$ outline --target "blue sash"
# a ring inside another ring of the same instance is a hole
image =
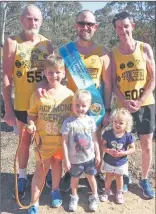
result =
[[[89,74],[87,69],[83,62],[77,49],[74,42],[71,42],[67,44],[66,45],[59,48],[59,52],[63,59],[64,59],[66,66],[72,77],[78,89],[83,89],[87,90],[91,93],[92,97],[92,103],[90,108],[88,114],[93,117],[96,122],[97,126],[101,123],[105,114],[105,110],[102,98],[92,79]]]

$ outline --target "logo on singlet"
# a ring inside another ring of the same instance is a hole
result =
[[[15,62],[15,66],[18,68],[22,67],[21,66],[21,62],[17,60]]]
[[[46,53],[43,54],[44,59],[46,59],[48,56],[48,54]]]
[[[124,70],[125,66],[125,64],[123,63],[120,64],[120,69]]]
[[[130,60],[127,64],[127,67],[132,68],[134,65],[135,64],[131,61]]]
[[[25,53],[21,52],[20,51],[19,55],[22,59],[23,58],[27,55]]]
[[[31,60],[38,60],[38,56],[36,54],[32,54],[31,58],[33,59]]]
[[[16,74],[16,75],[19,79],[22,75],[22,72],[21,71],[17,71]]]

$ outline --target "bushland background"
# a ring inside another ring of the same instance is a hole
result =
[[[134,32],[134,38],[148,43],[151,45],[155,55],[155,40],[156,42],[155,28],[156,2],[152,1],[128,2],[114,2],[109,2],[102,8],[95,11],[95,15],[99,24],[99,28],[94,37],[94,40],[110,49],[119,41],[115,34],[111,21],[114,15],[118,12],[125,10],[133,14],[136,24],[136,28]],[[76,33],[73,26],[75,22],[75,16],[82,8],[81,2],[49,2],[31,1],[31,3],[36,4],[42,10],[43,16],[43,24],[40,33],[50,39],[56,48],[76,38]],[[101,201],[99,208],[96,212],[98,214],[119,214],[117,213],[130,214],[134,213],[143,214],[151,214],[155,213],[155,200],[146,200],[142,195],[142,193],[137,184],[141,174],[140,159],[140,151],[139,140],[136,143],[136,153],[130,157],[129,168],[132,178],[133,183],[129,186],[129,192],[125,193],[125,204],[121,205],[117,205],[115,202],[115,197],[111,196],[110,201],[103,203]],[[1,214],[7,214],[11,213],[16,214],[28,213],[24,210],[20,210],[12,196],[14,185],[14,177],[13,164],[15,153],[18,143],[18,139],[14,132],[12,127],[8,127],[1,119],[1,202]],[[14,2],[10,1],[4,1],[0,3],[0,42],[2,47],[3,45],[6,38],[14,34],[18,34],[22,29],[19,21],[19,17],[21,10],[25,5],[30,4],[30,2],[22,1],[24,2],[18,1]],[[40,200],[40,213],[46,214],[51,213],[55,214],[58,213],[62,214],[68,212],[68,203],[70,192],[63,194],[64,202],[62,207],[58,209],[54,209],[50,207],[50,190],[46,187],[45,187]],[[76,213],[89,213],[88,206],[88,196],[90,192],[85,178],[82,178],[80,183],[79,192],[80,200],[79,207]],[[155,140],[153,140],[153,159],[151,171],[149,176],[152,186],[156,189],[155,182]],[[30,152],[30,158],[28,166],[29,179],[31,182],[32,175],[35,167],[33,149],[31,145]],[[28,204],[30,201],[30,187],[29,185],[23,204]],[[1,55],[2,53],[2,48],[1,49]]]

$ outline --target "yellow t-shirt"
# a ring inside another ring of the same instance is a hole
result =
[[[40,42],[34,46],[34,45],[29,46],[21,39],[19,35],[16,38],[17,44],[15,57],[14,62],[14,66],[13,77],[15,90],[14,109],[20,111],[26,111],[28,110],[30,97],[35,88],[37,82],[41,81],[43,79],[44,61],[47,56],[48,56],[47,43],[48,40],[44,37],[40,35]]]
[[[46,94],[41,98],[37,98],[35,95],[35,91],[32,95],[30,101],[30,108],[28,111],[28,115],[33,116],[37,116],[36,124],[37,130],[37,135],[36,135],[39,146],[40,153],[43,160],[50,158],[56,151],[60,149],[62,145],[61,142],[61,138],[60,131],[62,124],[64,120],[65,119],[71,115],[71,107],[73,92],[64,86],[63,86],[59,93],[60,94],[56,97],[51,96],[47,94]]]
[[[102,56],[103,52],[103,47],[101,46],[99,46],[93,50],[89,55],[84,55],[80,54],[81,58],[89,72],[89,73],[95,84],[96,88],[99,88],[102,80],[102,70],[103,66],[100,57]],[[67,79],[68,79],[67,83],[67,87],[73,91],[74,92],[76,91],[77,87],[70,74],[68,70],[67,73]]]
[[[136,48],[135,50],[132,54],[126,55],[121,54],[117,47],[113,47],[113,55],[115,60],[116,66],[117,83],[119,87],[121,92],[125,97],[128,100],[136,100],[140,98],[145,89],[148,82],[149,76],[146,66],[146,61],[143,57],[143,43],[138,41],[137,42]],[[153,94],[152,92],[144,102],[142,106],[150,105],[155,103],[155,102]]]

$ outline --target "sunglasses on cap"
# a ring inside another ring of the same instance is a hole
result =
[[[88,26],[86,27],[91,27],[95,26],[96,23],[86,22],[80,21],[76,23],[81,27]]]

